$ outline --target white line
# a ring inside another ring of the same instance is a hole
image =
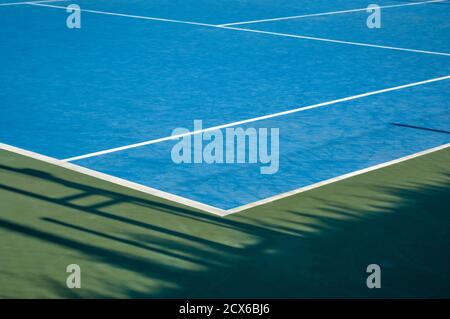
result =
[[[106,174],[73,164],[61,161],[57,159],[19,148],[6,144],[0,143],[0,149],[4,149],[8,151],[32,158],[83,174],[126,187],[161,198],[181,204],[220,216],[225,216],[226,211],[216,207],[205,204],[179,196],[146,186]]]
[[[251,29],[240,28],[230,27],[219,27],[220,28],[228,29],[232,30],[250,32],[271,35],[293,38],[304,39],[318,41],[335,43],[351,45],[384,49],[410,52],[427,54],[445,56],[450,56],[450,53],[439,52],[422,50],[413,49],[398,47],[379,45],[348,41],[314,37],[301,35],[298,35],[282,33],[266,31]]]
[[[37,4],[42,3],[59,2],[65,2],[69,0],[43,0],[41,1],[34,1],[20,2],[4,3],[0,3],[0,6],[7,6],[24,5]]]
[[[247,32],[293,38],[310,40],[334,43],[365,47],[369,47],[381,49],[385,49],[418,53],[446,56],[450,56],[450,53],[436,52],[432,51],[420,50],[397,47],[379,45],[355,42],[322,38],[307,36],[273,32],[258,30],[215,25],[203,23],[160,18],[125,14],[102,11],[83,9],[79,9],[79,11],[84,12],[107,15],[138,19],[184,24],[201,26],[214,28]],[[28,3],[31,5],[38,6],[61,9],[65,9],[67,7],[34,3]]]
[[[450,143],[432,149],[421,152],[398,159],[334,178],[318,183],[252,203],[225,211],[216,207],[208,205],[142,185],[92,170],[67,162],[69,160],[63,161],[8,145],[0,143],[0,148],[43,161],[74,171],[130,188],[175,202],[209,212],[222,216],[238,212],[302,192],[380,168],[449,147]],[[91,154],[97,154],[91,156],[96,156],[121,150],[127,149],[178,138],[187,135],[191,135],[227,127],[261,120],[307,110],[319,107],[356,99],[368,96],[392,91],[438,81],[449,79],[450,76],[446,76],[396,87],[362,94],[350,97],[322,103],[255,118],[214,127],[198,131],[135,144]],[[285,36],[315,40],[358,45],[370,46],[380,48],[385,48],[432,54],[449,55],[435,52],[388,47],[317,38],[275,33],[255,30],[225,27],[201,23],[168,19],[123,14],[91,10],[81,10],[87,12],[141,19],[197,25],[242,31],[262,33]],[[37,4],[41,2],[66,1],[64,0],[47,0],[37,2],[9,3],[3,5],[27,4],[31,5],[52,7],[62,9],[67,9],[63,7]],[[91,157],[86,155],[81,158]]]
[[[95,10],[85,9],[73,9],[77,11],[105,15],[122,17],[138,19],[147,20],[166,22],[176,23],[183,24],[195,25],[199,26],[216,27],[215,25],[208,24],[197,22],[186,21],[170,19],[153,17],[126,14]],[[45,7],[60,9],[66,10],[67,8],[63,6],[50,5],[37,3],[28,3],[31,5]]]
[[[241,212],[245,210],[266,204],[307,191],[327,185],[362,174],[379,169],[424,155],[444,149],[450,147],[450,143],[443,145],[426,150],[410,155],[397,159],[376,165],[363,169],[359,170],[323,181],[310,185],[277,195],[261,200],[238,207],[231,209],[226,211],[226,215],[235,214],[233,213]]]
[[[353,9],[337,11],[319,13],[299,15],[274,18],[265,19],[248,21],[237,22],[231,23],[221,24],[217,26],[230,26],[237,25],[252,24],[259,23],[276,21],[280,21],[294,19],[299,19],[303,18],[330,15],[358,12],[365,11],[368,9],[366,8],[359,8],[357,9]],[[407,6],[411,6],[427,4],[434,3],[442,2],[446,2],[448,0],[434,0],[430,1],[417,2],[404,4],[381,6],[379,7],[383,9],[389,8],[393,8]]]
[[[190,132],[156,139],[109,149],[64,159],[61,161],[69,162],[116,152],[139,147],[176,139],[186,136],[189,136],[201,133],[249,123],[268,119],[308,110],[331,105],[375,95],[421,85],[434,82],[446,80],[450,79],[450,75],[441,77],[430,79],[424,81],[416,82],[408,84],[370,92],[360,94],[348,97],[338,99],[308,106],[293,109],[285,111],[257,117],[225,124],[204,129]]]
[[[392,165],[421,156],[450,147],[450,143],[439,146],[397,159],[379,164],[330,179],[294,190],[241,206],[227,210],[225,210],[162,191],[129,181],[69,163],[61,161],[57,159],[32,152],[5,144],[0,143],[0,149],[2,149],[45,162],[77,172],[86,175],[90,176],[139,191],[148,194],[194,208],[223,217],[269,203],[278,200],[340,181],[345,179]]]

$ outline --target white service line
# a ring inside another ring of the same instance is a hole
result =
[[[9,6],[22,5],[26,5],[43,3],[60,2],[65,2],[69,0],[42,0],[40,1],[36,1],[18,2],[4,3],[0,3],[0,6]]]
[[[35,153],[5,144],[0,144],[0,148],[26,156],[30,157],[107,181],[160,197],[221,216],[223,216],[261,205],[282,198],[298,193],[370,171],[449,147],[450,143],[438,147],[414,154],[395,160],[377,165],[337,177],[318,183],[242,206],[227,210],[208,205],[175,195],[122,179],[99,172],[88,169],[68,162],[83,158],[91,157],[156,143],[179,138],[183,136],[195,134],[262,120],[320,107],[369,96],[425,84],[449,79],[450,75],[386,89],[361,94],[349,97],[277,113],[218,126],[192,132],[129,145],[117,148],[84,155],[64,160],[60,160]],[[247,29],[236,28],[193,22],[124,14],[92,10],[88,10],[82,9],[81,11],[93,13],[141,19],[196,25],[226,29],[241,31],[262,33],[315,40],[376,47],[393,49],[432,54],[449,55],[449,54],[425,51],[370,45],[335,40],[306,37]],[[44,1],[22,2],[0,4],[0,6],[25,4],[31,5],[51,7],[65,10],[67,7],[41,4],[47,2],[62,2],[68,0],[42,0]],[[442,2],[445,0],[437,0],[429,2]]]
[[[221,129],[273,118],[299,112],[340,103],[370,96],[399,90],[407,88],[450,79],[450,75],[445,76],[408,84],[365,93],[343,98],[303,107],[292,109],[285,111],[262,116],[239,121],[190,132],[146,141],[142,142],[109,149],[64,159],[61,161],[70,162],[121,151],[144,146],[158,143],[183,137]]]
[[[215,27],[215,25],[208,24],[197,22],[186,21],[171,19],[152,17],[136,15],[117,13],[104,11],[85,9],[74,9],[72,10],[83,12],[106,15],[138,19],[147,20],[166,22],[194,25],[200,26]],[[51,5],[30,2],[29,5],[53,8],[66,10],[67,8],[63,6]]]
[[[329,15],[333,15],[347,13],[359,12],[363,11],[367,11],[367,7],[365,8],[352,9],[344,10],[318,13],[299,15],[265,19],[237,22],[221,24],[217,26],[227,26],[240,25],[261,23],[266,22],[279,21],[304,18],[322,16]],[[382,9],[393,8],[407,6],[411,6],[428,4],[441,2],[445,2],[448,0],[433,0],[431,1],[415,2],[411,3],[381,6],[378,7]]]
[[[338,40],[291,34],[272,32],[259,30],[240,28],[216,25],[196,22],[161,18],[126,14],[103,11],[84,9],[74,9],[81,12],[85,12],[99,14],[122,17],[138,19],[158,21],[175,23],[201,26],[215,28],[262,34],[293,38],[327,42],[350,45],[357,46],[368,47],[401,51],[404,51],[416,53],[437,55],[446,56],[450,56],[450,53],[436,52],[432,51],[420,50],[397,47],[378,45],[356,42]],[[66,10],[67,7],[35,3],[29,2],[30,5],[53,8],[62,9]]]
[[[250,29],[231,27],[219,27],[221,28],[239,31],[249,32],[263,34],[285,37],[310,40],[343,44],[366,47],[385,49],[399,51],[403,51],[417,53],[445,56],[450,56],[450,53],[431,51],[412,49],[408,48],[396,47],[356,42],[323,38],[302,35],[298,35],[282,33]]]

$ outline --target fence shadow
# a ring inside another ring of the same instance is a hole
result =
[[[97,278],[104,288],[85,292],[69,292],[53,278],[48,278],[49,286],[57,295],[72,297],[112,297],[149,298],[157,297],[204,298],[274,297],[278,298],[323,297],[450,297],[450,277],[448,273],[450,253],[446,246],[450,241],[450,213],[450,176],[446,175],[443,180],[400,186],[371,186],[382,199],[366,198],[356,186],[350,196],[358,205],[334,198],[320,198],[320,207],[312,209],[303,207],[301,198],[320,196],[320,191],[299,196],[297,203],[286,205],[272,205],[272,215],[256,210],[223,218],[171,204],[148,196],[133,196],[65,178],[37,169],[22,168],[1,164],[0,171],[31,178],[58,185],[72,190],[72,195],[56,197],[46,194],[45,188],[38,192],[0,180],[0,190],[21,195],[25,200],[45,202],[51,210],[65,209],[65,213],[40,217],[36,223],[22,224],[1,213],[0,229],[80,253],[90,260],[132,273],[143,282],[140,288],[131,288],[127,279]],[[380,264],[383,270],[383,289],[376,292],[365,287],[365,267],[372,263]],[[77,200],[90,196],[100,196],[108,199],[91,205],[77,205]],[[119,225],[120,234],[103,230],[104,224]],[[164,282],[164,288],[152,289],[153,282]],[[132,207],[144,217],[138,220],[128,207]],[[30,214],[22,211],[14,213]]]

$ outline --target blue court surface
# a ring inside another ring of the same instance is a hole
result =
[[[97,172],[131,182],[145,191],[167,197],[217,213],[233,212],[278,195],[298,190],[407,157],[450,146],[450,1],[352,1],[336,0],[296,1],[248,0],[118,1],[96,0],[50,1],[24,4],[6,0],[0,0],[0,141],[7,150],[24,150],[56,159],[55,163],[69,163]],[[220,126],[222,133],[228,127],[279,129],[279,170],[274,174],[261,174],[261,163],[221,164],[175,164],[170,152],[180,139],[170,139],[173,129],[182,127],[193,131],[194,120],[202,120],[204,129]],[[381,6],[381,29],[369,29],[366,24],[369,14],[365,9],[371,2]],[[78,4],[81,9],[81,29],[69,29],[66,25],[68,4]]]

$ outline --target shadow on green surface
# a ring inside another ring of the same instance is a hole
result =
[[[450,252],[447,246],[450,241],[450,176],[444,172],[439,180],[426,183],[377,186],[371,184],[362,189],[360,184],[350,185],[345,199],[333,198],[319,189],[269,206],[224,218],[159,201],[108,190],[101,187],[66,179],[37,169],[21,168],[0,164],[0,171],[41,180],[69,188],[73,192],[68,196],[53,197],[43,187],[38,191],[0,181],[0,190],[21,195],[24,201],[38,201],[43,205],[49,204],[43,216],[26,225],[15,220],[15,214],[31,214],[18,205],[18,212],[1,212],[0,229],[44,243],[81,254],[94,264],[99,264],[130,273],[129,277],[99,277],[94,287],[84,291],[71,291],[53,277],[46,278],[47,288],[60,297],[118,297],[141,298],[166,297],[195,298],[279,297],[450,297]],[[383,269],[382,290],[369,290],[365,285],[367,264],[378,263]],[[78,205],[75,201],[94,196],[108,198],[99,203]],[[316,202],[316,207],[305,204],[308,200]],[[130,285],[134,281],[139,281],[141,287]],[[119,223],[119,233],[113,232]],[[30,258],[29,263],[39,262]],[[155,282],[165,284],[155,286]]]

